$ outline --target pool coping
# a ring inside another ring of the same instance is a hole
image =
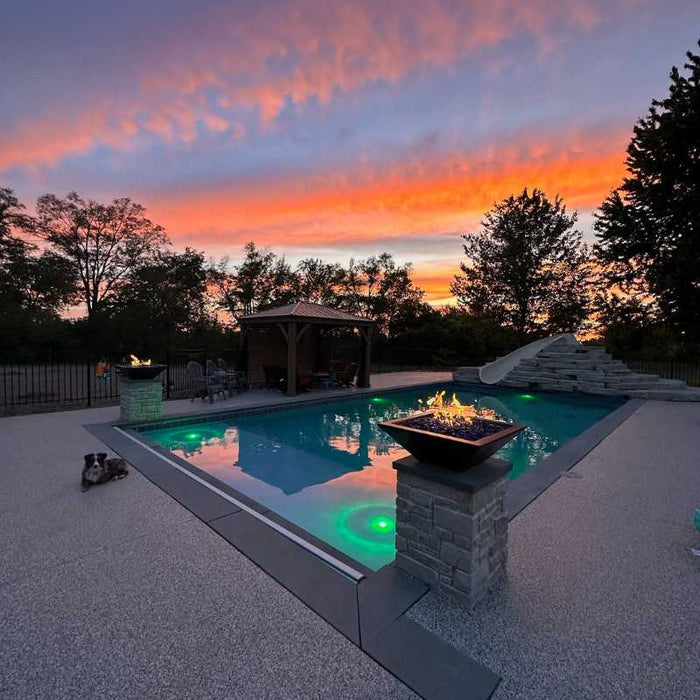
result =
[[[375,572],[322,541],[231,486],[215,478],[145,437],[142,432],[149,427],[173,426],[262,413],[268,413],[359,398],[380,391],[382,395],[445,385],[444,381],[375,390],[369,389],[344,394],[253,406],[173,415],[149,422],[112,421],[84,427],[261,568],[366,653],[423,698],[462,698],[468,689],[470,698],[488,700],[499,684],[500,677],[404,615],[428,590],[427,585],[402,571],[390,563]],[[638,409],[643,400],[627,401],[513,482],[506,503],[511,520]],[[460,383],[460,387],[484,390],[484,385]]]

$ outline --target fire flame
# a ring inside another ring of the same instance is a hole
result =
[[[425,401],[418,399],[420,410],[426,411],[430,410],[434,411],[434,416],[446,424],[453,424],[458,421],[463,422],[469,422],[478,417],[490,419],[497,419],[497,415],[494,410],[483,408],[477,408],[472,405],[466,405],[462,404],[454,393],[449,400],[445,400],[446,390],[439,391]]]
[[[152,363],[151,359],[146,360],[142,360],[135,356],[136,355],[130,354],[130,365],[134,367],[145,366],[150,366]]]

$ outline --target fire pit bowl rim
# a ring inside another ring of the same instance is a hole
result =
[[[131,379],[137,380],[140,379],[153,379],[166,369],[167,365],[155,363],[148,365],[133,365],[125,363],[117,364],[115,366],[119,373]]]
[[[482,463],[525,428],[524,424],[478,417],[479,420],[502,425],[503,429],[477,440],[469,440],[465,438],[429,431],[404,425],[406,421],[422,416],[428,416],[436,413],[434,409],[386,421],[377,424],[412,455],[421,461],[454,470],[464,470]]]

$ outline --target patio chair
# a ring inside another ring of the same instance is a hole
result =
[[[334,388],[337,384],[337,375],[335,371],[331,370],[328,376],[323,378],[319,379],[318,383],[321,388],[325,389],[329,389]]]
[[[358,367],[357,363],[349,363],[344,370],[336,372],[336,381],[339,387],[352,387],[355,383],[355,378]]]
[[[187,363],[187,371],[190,382],[196,392],[191,401],[198,397],[202,399],[209,397],[210,403],[213,403],[214,395],[219,394],[225,396],[225,387],[224,383],[211,376],[206,376],[202,367],[198,362],[191,361]]]
[[[226,362],[222,358],[218,358],[217,363],[219,370],[223,371],[227,376],[231,375],[235,375],[236,389],[239,393],[248,389],[248,385],[245,372],[229,368]]]

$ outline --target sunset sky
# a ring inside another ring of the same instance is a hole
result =
[[[651,99],[667,93],[669,71],[700,38],[699,0],[228,0],[122,0],[118,2],[79,0],[15,3],[2,0],[3,39],[0,48],[4,87],[0,94],[0,186],[10,186],[29,207],[44,191],[64,195],[73,189],[95,200],[127,195],[146,206],[152,219],[164,225],[177,249],[189,244],[213,256],[230,255],[234,261],[247,240],[272,247],[293,261],[310,255],[341,261],[387,251],[416,266],[416,279],[434,303],[444,301],[461,256],[459,233],[474,229],[491,203],[525,187],[539,186],[581,212],[581,227],[589,236],[593,211],[623,175],[624,150],[635,120],[647,111]]]

